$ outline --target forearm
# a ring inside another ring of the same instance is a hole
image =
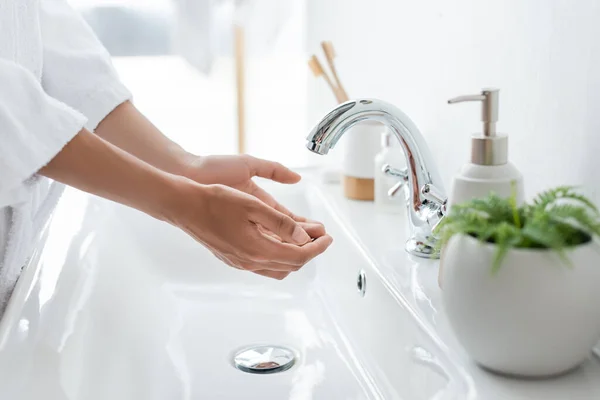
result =
[[[195,157],[165,136],[128,101],[120,105],[105,118],[98,126],[96,130],[97,135],[116,146],[155,167],[167,172],[178,175],[183,175],[186,165]]]
[[[180,178],[174,176],[150,165],[96,136],[84,129],[71,140],[39,173],[55,180],[76,188],[132,207],[149,214],[159,219],[165,219],[166,211],[177,197],[174,192],[178,186]]]

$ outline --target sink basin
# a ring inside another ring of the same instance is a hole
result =
[[[468,361],[447,326],[437,286],[437,262],[411,258],[404,251],[406,216],[375,214],[372,204],[343,200],[340,187],[321,185],[309,177],[293,188],[267,183],[263,185],[289,208],[302,215],[322,221],[336,241],[327,252],[281,282],[227,267],[180,230],[136,211],[72,189],[66,190],[19,282],[0,327],[0,392],[3,398],[60,400],[181,399],[353,400],[372,399],[565,399],[574,393],[600,395],[599,364],[594,359],[570,376],[544,383],[518,382],[486,373]],[[293,367],[272,374],[253,374],[236,369],[232,358],[242,349],[260,345],[289,348],[296,357]]]
[[[336,240],[328,252],[282,282],[227,267],[180,230],[128,208],[70,189],[65,192],[12,300],[0,330],[0,393],[12,399],[260,399],[463,399],[468,387],[458,368],[444,354],[415,314],[392,289],[339,219],[325,193],[315,185],[303,184],[291,188],[269,185],[268,190],[294,211],[324,222]],[[260,344],[283,346],[294,350],[298,359],[288,371],[266,375],[249,374],[234,368],[232,359],[237,349]],[[357,276],[362,269],[366,283],[364,297],[357,288]]]

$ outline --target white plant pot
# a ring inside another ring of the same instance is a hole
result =
[[[567,265],[553,252],[548,250],[514,249],[508,252],[500,268],[495,274],[491,273],[493,256],[496,248],[493,244],[482,243],[467,235],[457,235],[451,239],[443,251],[440,280],[443,300],[448,318],[456,336],[470,356],[480,365],[491,370],[505,374],[534,377],[552,376],[571,370],[584,361],[600,338],[600,254],[597,243],[591,242],[577,247],[567,252],[572,266]]]

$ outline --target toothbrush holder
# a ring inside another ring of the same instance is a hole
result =
[[[346,134],[347,138],[345,146],[342,165],[343,185],[345,197],[356,200],[370,201],[374,201],[374,170],[373,166],[374,160],[380,149],[380,140],[381,134],[386,130],[385,126],[378,122],[374,121],[363,121],[352,127],[350,131]]]

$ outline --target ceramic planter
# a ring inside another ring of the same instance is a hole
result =
[[[591,242],[566,251],[572,266],[567,265],[553,252],[548,250],[514,249],[509,251],[497,273],[492,274],[491,269],[493,255],[496,248],[493,244],[481,243],[470,236],[458,235],[450,240],[443,252],[440,274],[443,300],[449,321],[458,339],[471,357],[482,366],[501,373],[523,376],[538,377],[556,375],[574,368],[585,360],[600,337],[600,254],[597,243]]]

